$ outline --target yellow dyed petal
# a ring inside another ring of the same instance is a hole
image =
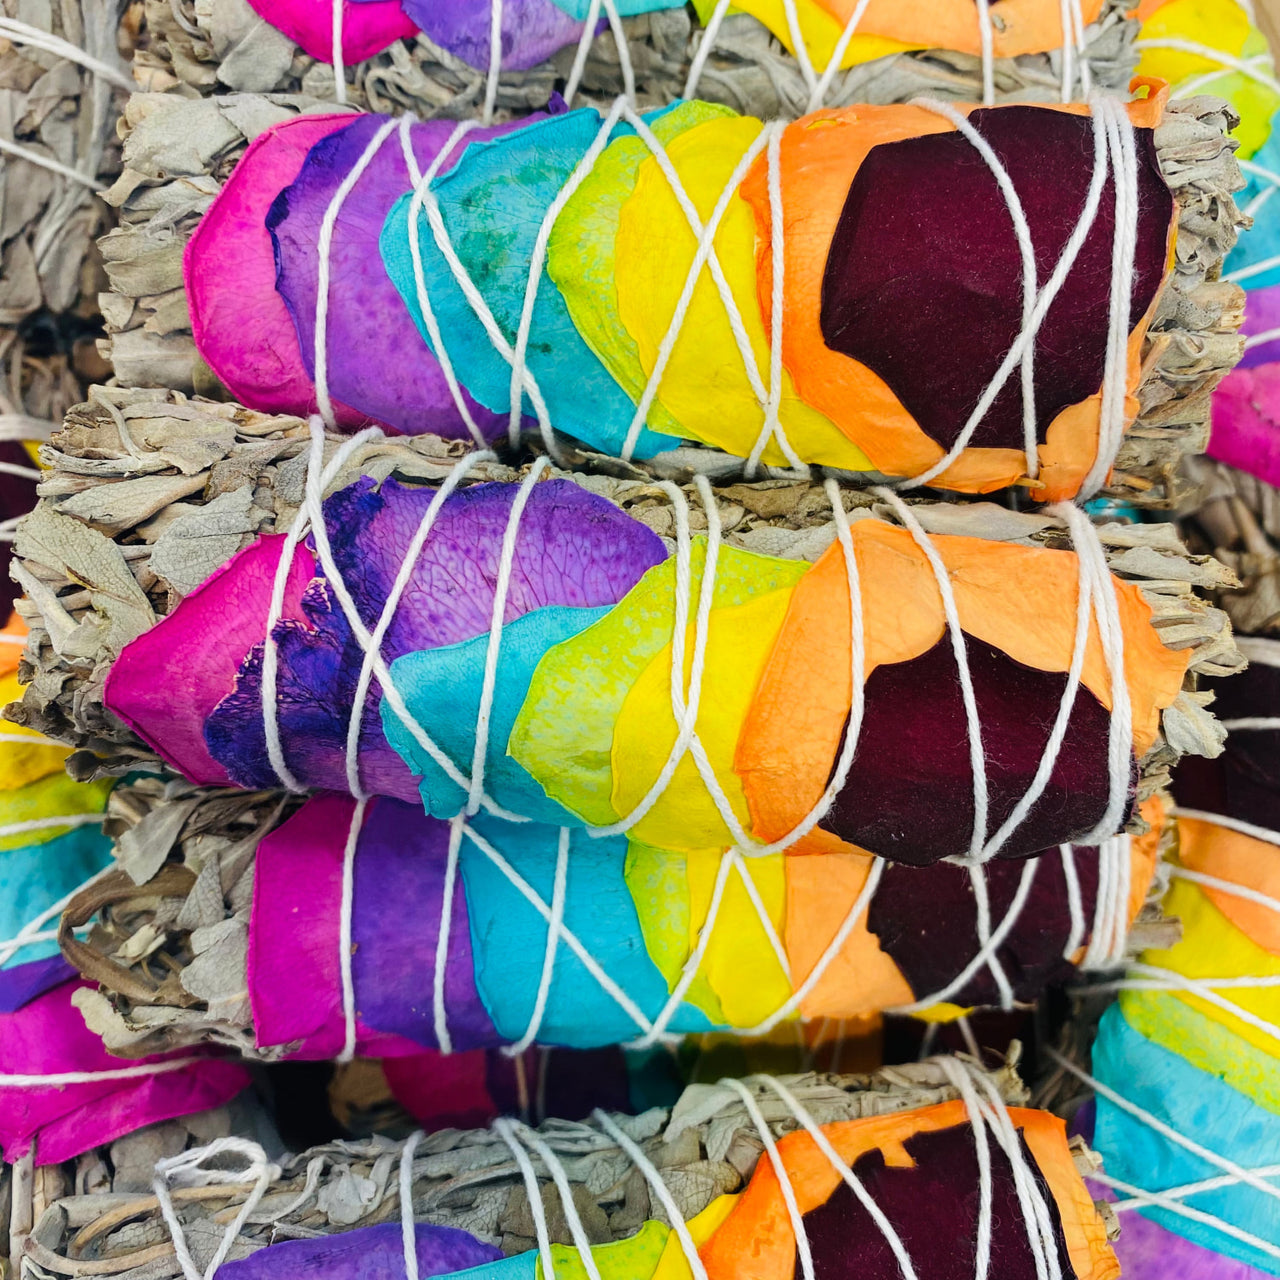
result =
[[[1209,1018],[1171,994],[1155,991],[1121,991],[1120,1002],[1126,1022],[1148,1039],[1177,1054],[1202,1071],[1217,1077],[1267,1110],[1280,1114],[1280,1047],[1271,1042],[1269,1049],[1259,1048],[1221,1023]]]
[[[1194,883],[1176,877],[1165,899],[1165,914],[1181,919],[1184,938],[1170,949],[1147,951],[1142,958],[1145,963],[1193,978],[1244,977],[1280,977],[1280,958],[1262,948],[1228,920]],[[1280,1056],[1280,1043],[1270,1034],[1255,1027],[1203,997],[1184,991],[1175,996],[1265,1053]],[[1280,1028],[1280,987],[1232,987],[1216,993],[1240,1008]]]
[[[735,607],[711,610],[697,729],[716,779],[743,829],[750,832],[751,819],[742,784],[733,766],[742,727],[791,600],[791,584]],[[679,731],[670,701],[672,648],[665,644],[634,683],[623,704],[613,739],[613,808],[622,815],[638,807],[664,767]],[[691,752],[679,762],[668,785],[646,815],[631,829],[635,838],[663,848],[691,850],[733,844],[735,840],[700,773]],[[685,648],[685,688],[689,688],[696,629],[689,625]],[[805,566],[796,564],[793,582],[802,576]]]
[[[106,779],[90,783],[76,782],[64,773],[56,773],[16,790],[0,792],[0,828],[53,817],[67,817],[103,812],[114,780]],[[0,836],[0,851],[47,842],[70,831],[73,826],[57,825]]]
[[[669,992],[677,986],[691,950],[690,880],[685,856],[630,840],[625,866],[624,876],[635,906],[646,950],[666,981]],[[686,990],[684,1000],[704,1012],[713,1024],[725,1025],[726,1016],[707,978],[700,971]],[[705,920],[705,903],[697,920]]]
[[[24,787],[48,775],[62,771],[69,748],[49,742],[37,732],[6,722],[0,726],[0,731],[6,740],[0,742],[0,792]],[[15,673],[0,680],[0,706],[20,700],[23,692]]]
[[[917,1012],[910,1016],[927,1023],[948,1023],[953,1022],[973,1011],[973,1007],[960,1006],[950,1002],[939,1002]]]
[[[791,983],[738,871],[731,869],[699,969],[683,998],[703,1011],[713,1023],[732,1026],[754,1026],[779,1008],[792,995]],[[723,849],[706,849],[688,853],[659,849],[631,841],[625,877],[635,902],[647,950],[673,991],[697,945],[708,918]],[[782,935],[786,901],[784,855],[746,860],[747,868],[777,937]]]
[[[707,1242],[733,1210],[739,1198],[738,1194],[719,1196],[686,1224],[695,1246],[700,1247]],[[679,1237],[673,1231],[668,1237],[662,1254],[650,1280],[693,1280],[692,1270]]]
[[[701,272],[657,396],[685,435],[742,456],[750,453],[764,421],[763,410],[749,380],[726,310],[708,268]],[[620,316],[635,342],[646,377],[653,370],[697,250],[697,241],[657,160],[649,156],[639,167],[634,191],[622,208],[616,240],[616,283]],[[751,117],[707,122],[676,137],[666,151],[701,219],[708,218],[738,163],[763,126]],[[771,363],[766,329],[757,298],[756,223],[750,204],[734,193],[713,242],[765,387]],[[805,460],[856,470],[872,470],[869,460],[828,418],[800,399],[785,368],[779,417],[794,451]],[[762,455],[766,463],[783,464],[787,459],[772,440]]]
[[[1194,91],[1226,97],[1241,115],[1241,123],[1233,135],[1240,143],[1238,157],[1247,159],[1261,147],[1268,137],[1272,117],[1280,105],[1280,93],[1249,75],[1226,68],[1208,53],[1192,53],[1175,49],[1141,47],[1142,41],[1181,40],[1219,51],[1234,59],[1246,59],[1267,52],[1267,43],[1261,32],[1251,25],[1244,7],[1236,0],[1170,0],[1150,15],[1138,34],[1141,57],[1135,74],[1168,80],[1176,97],[1187,96],[1186,81],[1197,79]],[[1258,70],[1274,79],[1274,65],[1269,58],[1258,63]]]
[[[592,825],[607,826],[623,815],[613,807],[615,729],[630,690],[658,653],[668,646],[674,630],[675,563],[670,559],[646,572],[636,586],[598,623],[547,651],[539,663],[508,742],[508,753],[536,778],[548,795]],[[716,609],[738,606],[757,595],[793,585],[807,571],[808,565],[721,547],[712,602]],[[691,541],[692,598],[697,601],[705,558],[706,538],[698,536]],[[688,847],[700,847],[725,842],[719,838]],[[664,841],[652,841],[662,847],[679,847]]]
[[[845,26],[813,0],[796,0],[796,11],[800,32],[814,68],[820,75],[827,67]],[[794,54],[794,43],[783,0],[738,0],[728,12],[742,12],[756,18]],[[895,53],[926,47],[922,45],[906,43],[881,36],[854,34],[841,61],[841,67],[847,68]],[[701,24],[705,26],[716,6],[716,0],[693,0]]]
[[[607,147],[556,220],[548,246],[547,271],[564,298],[574,324],[582,338],[633,400],[638,402],[648,381],[635,343],[619,315],[616,283],[616,237],[622,206],[633,191],[639,166],[650,153],[647,143],[635,136],[622,136]],[[654,136],[665,146],[684,131],[711,119],[737,117],[730,108],[705,102],[682,102],[650,125]],[[680,436],[683,429],[656,400],[648,413],[646,425],[654,431]]]
[[[739,873],[731,869],[700,971],[721,1004],[725,1020],[730,1027],[750,1027],[765,1019],[789,999],[793,989]],[[690,909],[689,950],[693,949],[708,915],[721,856],[719,850],[706,850],[687,856]],[[785,855],[777,854],[766,857],[743,859],[778,938],[782,936],[785,913]]]
[[[665,1224],[652,1219],[644,1223],[637,1234],[628,1238],[591,1247],[591,1254],[602,1280],[650,1280],[660,1263],[671,1229]],[[588,1280],[588,1274],[576,1247],[552,1243],[551,1250],[555,1280]],[[544,1273],[539,1256],[536,1273],[540,1280]]]

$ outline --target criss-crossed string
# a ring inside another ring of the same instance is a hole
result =
[[[1131,990],[1189,994],[1262,1033],[1280,1045],[1280,1026],[1242,1006],[1222,993],[1229,990],[1263,990],[1280,988],[1280,975],[1194,976],[1181,973],[1167,967],[1138,962],[1129,965],[1123,977],[1106,983],[1089,985],[1090,992]],[[1280,901],[1247,885],[1172,863],[1170,869],[1172,876],[1214,891],[1232,896],[1280,914]],[[1172,811],[1176,817],[1195,819],[1280,845],[1280,834],[1219,815],[1177,807]]]
[[[482,454],[465,457],[434,497],[408,549],[375,630],[366,627],[333,559],[323,521],[322,496],[356,447],[378,433],[368,431],[341,446],[327,467],[322,467],[324,440],[320,419],[313,419],[305,500],[276,573],[281,601],[293,551],[309,523],[321,565],[365,655],[348,728],[346,763],[349,789],[357,802],[344,851],[343,902],[340,925],[346,1057],[355,1051],[355,1002],[351,974],[351,928],[355,852],[368,798],[358,778],[358,752],[362,710],[374,674],[395,715],[468,797],[464,810],[452,820],[433,988],[434,1019],[439,1046],[451,1049],[444,995],[449,936],[461,842],[465,837],[486,855],[548,922],[547,949],[529,1028],[518,1044],[532,1043],[544,1014],[558,946],[562,940],[586,964],[586,949],[563,924],[569,837],[562,832],[553,902],[549,907],[466,821],[482,808],[508,820],[525,820],[501,808],[482,790],[488,715],[496,682],[505,602],[524,502],[547,460],[535,464],[513,504],[499,561],[472,769],[468,777],[432,740],[406,706],[379,650],[442,504]],[[681,759],[688,753],[736,842],[723,856],[707,918],[686,967],[659,1016],[650,1022],[593,960],[588,970],[636,1023],[644,1045],[660,1040],[693,980],[710,939],[729,873],[739,874],[769,942],[787,974],[786,952],[742,858],[783,852],[818,825],[845,783],[856,751],[863,710],[864,662],[860,588],[849,525],[837,485],[826,482],[844,558],[851,603],[851,702],[849,722],[835,772],[822,798],[790,833],[771,844],[759,845],[743,829],[696,732],[720,536],[718,512],[709,484],[701,476],[696,484],[708,519],[707,549],[698,594],[689,689],[684,688],[685,649],[692,592],[692,550],[687,505],[678,487],[665,485],[676,515],[676,551],[671,693],[677,736],[662,772],[632,812],[610,827],[587,828],[588,836],[621,834],[639,822],[661,796]],[[1036,864],[1029,862],[1005,919],[993,930],[985,903],[985,882],[975,879],[981,947],[969,965],[945,990],[910,1006],[922,1008],[960,989],[983,963],[991,967],[1006,1008],[1013,996],[995,954],[1028,900]],[[1096,586],[1089,576],[1090,545],[1107,573],[1104,556],[1088,521],[1071,507],[1063,513],[1077,542],[1082,581],[1073,658],[1063,702],[1068,714],[1078,680],[1084,630],[1080,622],[1093,605],[1106,646],[1105,604],[1115,607],[1113,581]],[[800,1007],[856,926],[883,869],[877,858],[858,898],[817,966],[776,1012],[744,1033],[763,1034]],[[1067,716],[1061,708],[1032,785],[1001,830],[983,844],[971,875],[1000,848],[1044,789],[1063,738]],[[266,675],[273,646],[269,635],[264,655],[264,719],[270,756],[286,786],[289,778],[274,719],[276,674]],[[959,621],[945,566],[934,564],[954,647]],[[936,551],[909,510],[891,490],[881,491],[890,503],[936,560]],[[1129,748],[1125,746],[1121,784],[1111,788],[1122,806],[1127,785]],[[974,700],[969,700],[972,741],[981,742]],[[985,791],[985,769],[975,772],[975,791]],[[962,641],[956,649],[961,672],[968,673]],[[1124,932],[1122,924],[1099,935],[1111,939]],[[1113,698],[1113,724],[1125,698]],[[283,609],[275,600],[268,617],[278,619]]]
[[[1223,1172],[1219,1176],[1160,1191],[1146,1189],[1116,1178],[1102,1170],[1090,1172],[1090,1178],[1130,1198],[1111,1205],[1119,1211],[1156,1207],[1209,1227],[1280,1260],[1280,1246],[1207,1212],[1181,1202],[1196,1194],[1243,1184],[1273,1199],[1280,1199],[1280,1188],[1268,1180],[1280,1176],[1280,1166],[1269,1165],[1254,1169],[1246,1168],[1210,1149],[1162,1120],[1079,1067],[1051,1046],[1046,1046],[1046,1053],[1059,1066],[1094,1090],[1097,1095],[1139,1121],[1168,1141]]]
[[[845,54],[872,0],[858,0],[835,43],[821,76],[817,76],[803,33],[796,0],[783,0],[783,15],[787,26],[788,44],[792,48],[809,94],[806,110],[811,113],[825,106],[827,95],[841,69]],[[1085,27],[1080,0],[1060,0],[1062,40],[1061,53],[1061,101],[1071,102],[1077,77],[1086,97],[1092,88],[1091,69],[1085,51]],[[701,37],[684,86],[683,98],[693,99],[733,0],[718,0]],[[994,35],[989,0],[974,0],[981,49],[982,99],[985,106],[995,103]]]

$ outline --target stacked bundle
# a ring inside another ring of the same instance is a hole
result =
[[[150,90],[127,105],[104,302],[119,386],[96,387],[43,448],[39,506],[15,531],[13,572],[29,634],[9,715],[108,813],[92,866],[60,861],[18,943],[55,941],[82,981],[53,987],[13,1016],[8,1158],[58,1162],[137,1123],[224,1102],[253,1072],[343,1072],[332,1087],[349,1125],[394,1132],[398,1102],[428,1126],[494,1116],[509,1067],[521,1110],[557,1121],[272,1155],[225,1124],[210,1147],[186,1151],[202,1122],[186,1121],[148,1199],[122,1203],[91,1154],[74,1171],[90,1195],[14,1198],[22,1275],[423,1274],[493,1277],[925,1277],[1114,1280],[1118,1266],[1082,1176],[1097,1162],[1026,1098],[1011,1067],[985,1072],[967,1014],[1026,1015],[1054,983],[1185,944],[1161,905],[1172,767],[1223,748],[1202,682],[1243,666],[1226,613],[1202,597],[1235,581],[1220,561],[1189,554],[1168,525],[1093,523],[1079,504],[1103,492],[1155,508],[1178,500],[1180,462],[1203,446],[1210,393],[1239,353],[1240,290],[1217,279],[1239,224],[1231,108],[1210,97],[1172,103],[1158,79],[1111,97],[1134,25],[1122,0],[794,0],[704,4],[696,42],[681,6],[644,0],[289,0],[258,22],[241,0],[149,3],[135,69]],[[673,1111],[613,1117],[595,1104],[641,1106],[685,1070],[679,1040],[781,1036],[816,1049],[828,1024],[874,1031],[893,1013],[961,1029],[974,1051],[864,1078],[734,1079],[687,1089]],[[571,112],[550,88],[564,90],[627,95]],[[67,1040],[42,1031],[45,1006],[79,1022]],[[684,79],[718,85],[712,101],[674,100]],[[929,80],[966,104],[910,98]],[[108,1089],[92,1118],[75,1090]]]
[[[116,291],[108,306],[117,371],[130,381],[209,391],[213,374],[244,404],[268,412],[324,412],[329,422],[491,439],[535,422],[552,450],[562,432],[605,454],[662,460],[688,440],[708,450],[699,468],[820,463],[852,476],[897,476],[975,493],[1021,483],[1046,502],[1111,484],[1139,501],[1168,501],[1180,456],[1203,447],[1209,392],[1238,355],[1239,290],[1211,280],[1235,239],[1237,170],[1212,100],[1167,106],[1158,94],[1117,113],[1013,106],[964,114],[939,104],[838,112],[784,129],[695,102],[639,117],[621,102],[603,119],[591,109],[490,130],[310,113],[310,103],[235,100],[130,109],[124,173],[113,194],[127,225],[103,242]],[[1132,281],[1130,306],[1111,306],[1107,271]],[[212,148],[191,158],[188,126]]]
[[[135,56],[134,74],[144,89],[306,94],[356,103],[372,111],[411,110],[424,117],[541,109],[559,91],[601,103],[625,92],[635,103],[653,106],[700,94],[754,115],[792,117],[824,105],[902,101],[924,92],[965,100],[1065,100],[1093,89],[1123,92],[1135,60],[1130,0],[1005,0],[989,11],[966,0],[752,0],[732,7],[725,0],[500,0],[161,0],[144,0],[150,40]]]
[[[1178,850],[1164,907],[1182,921],[1182,941],[1146,952],[1121,984],[1120,1002],[1105,1013],[1092,1052],[1097,1097],[1093,1141],[1107,1165],[1099,1179],[1128,1214],[1118,1248],[1127,1276],[1221,1277],[1236,1280],[1280,1272],[1280,1227],[1273,1176],[1280,1123],[1276,987],[1280,982],[1280,895],[1275,866],[1280,810],[1277,768],[1280,720],[1280,644],[1254,638],[1240,642],[1252,665],[1246,674],[1214,686],[1230,737],[1219,760],[1189,762],[1177,773]]]
[[[24,1264],[48,1273],[129,1277],[214,1274],[248,1280],[314,1271],[337,1277],[465,1276],[470,1280],[531,1280],[558,1275],[640,1280],[835,1275],[965,1277],[972,1263],[955,1244],[976,1214],[979,1268],[1012,1280],[1048,1275],[1115,1280],[1116,1262],[1078,1169],[1088,1158],[1068,1144],[1062,1122],[1022,1105],[1026,1095],[1009,1067],[990,1073],[942,1060],[873,1077],[764,1077],[689,1088],[674,1108],[626,1118],[597,1110],[588,1123],[530,1127],[505,1119],[484,1133],[452,1130],[399,1143],[333,1143],[273,1163],[261,1145],[234,1135],[159,1161],[152,1196],[128,1199],[80,1193],[52,1202],[23,1246]]]

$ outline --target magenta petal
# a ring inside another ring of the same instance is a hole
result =
[[[1235,369],[1226,376],[1216,389],[1211,403],[1212,429],[1207,449],[1208,456],[1251,474],[1269,485],[1280,485],[1280,362],[1253,367]]]
[[[345,63],[350,64],[373,57],[399,39],[415,36],[419,28],[405,15],[399,0],[376,0],[360,3],[343,0],[342,50]],[[252,8],[274,27],[289,37],[313,58],[329,63],[333,62],[332,7],[330,0],[249,0]]]
[[[344,848],[356,803],[348,797],[326,794],[312,797],[297,813],[260,843],[255,866],[253,907],[250,924],[247,975],[257,1046],[291,1045],[291,1057],[318,1061],[334,1057],[343,1049],[344,1028],[339,950],[339,926]],[[371,1030],[357,1017],[357,1051],[360,1057],[390,1057],[421,1054],[423,1047],[395,1034]]]
[[[228,773],[207,751],[203,734],[204,720],[235,685],[238,669],[254,645],[263,643],[274,577],[285,539],[283,534],[262,537],[232,558],[179,604],[173,613],[125,647],[106,678],[104,704],[185,776],[202,785],[230,785]],[[297,548],[286,585],[283,618],[301,618],[300,600],[315,571],[314,557],[304,547]]]
[[[184,254],[184,275],[194,339],[201,356],[238,401],[261,412],[305,415],[316,410],[314,387],[301,358],[290,314],[277,291],[272,243],[265,226],[266,213],[281,190],[295,179],[312,144],[352,122],[351,114],[302,115],[268,128],[251,143],[190,238]],[[340,426],[362,425],[368,419],[345,406],[334,404]]]
[[[188,1067],[133,1078],[24,1087],[0,1086],[0,1151],[6,1161],[13,1162],[35,1148],[37,1164],[59,1163],[147,1125],[223,1105],[250,1083],[248,1072],[236,1062],[204,1057],[191,1057]],[[0,1074],[57,1075],[74,1072],[105,1072],[164,1060],[172,1054],[139,1059],[122,1059],[109,1054],[70,1000],[75,990],[92,984],[72,982],[57,987],[15,1014],[0,1016]]]

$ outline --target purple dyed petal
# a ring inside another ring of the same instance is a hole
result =
[[[647,570],[666,558],[665,546],[654,533],[607,502],[566,481],[552,480],[534,487],[521,521],[505,614],[506,623],[544,606],[590,607],[616,604]],[[442,507],[382,648],[388,664],[404,654],[467,640],[489,631],[502,540],[517,485],[485,484],[454,493]],[[323,577],[315,578],[300,601],[302,620],[277,627],[279,721],[286,760],[300,782],[311,787],[346,791],[345,756],[348,712],[354,700],[363,655]],[[364,479],[332,496],[324,506],[335,560],[365,625],[373,629],[434,490]],[[243,666],[234,690],[214,709],[205,726],[207,748],[240,786],[276,785],[266,751],[261,709],[261,645]],[[419,802],[414,778],[382,733],[378,704],[381,692],[375,679],[365,703],[360,758],[362,783],[370,792]]]
[[[61,955],[56,955],[0,970],[0,1014],[12,1014],[34,999],[64,982],[79,976],[76,971]]]
[[[501,32],[501,65],[504,70],[523,70],[540,64],[566,45],[578,43],[583,25],[549,0],[521,0],[503,5]],[[404,11],[432,41],[477,70],[487,72],[490,66],[491,0],[402,0]],[[598,30],[607,27],[607,21],[602,18]]]
[[[458,412],[439,363],[423,339],[383,266],[378,243],[386,216],[394,202],[412,187],[398,131],[386,137],[344,202],[335,224],[332,244],[330,297],[341,302],[330,309],[327,328],[330,394],[372,418],[404,433],[432,432],[448,437],[468,437],[469,431]],[[309,377],[314,374],[315,324],[319,263],[317,248],[321,224],[336,192],[387,117],[366,114],[347,127],[315,143],[292,184],[280,191],[265,220],[275,250],[276,286],[292,316],[301,357]],[[425,171],[456,129],[453,121],[432,121],[411,126],[412,146],[420,168]],[[484,409],[467,394],[466,400],[478,426],[491,438],[506,426],[507,418]],[[515,127],[515,122],[470,133],[467,140],[492,138]],[[466,148],[458,145],[442,169],[447,172]]]

